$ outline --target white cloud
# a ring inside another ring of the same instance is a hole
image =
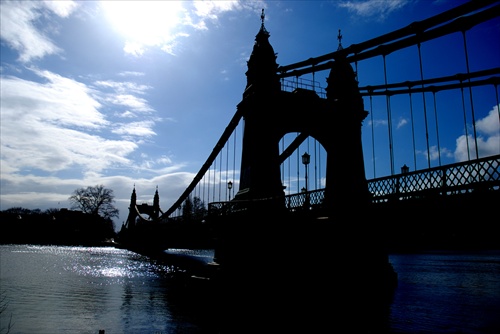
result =
[[[163,175],[170,174],[174,172],[178,172],[183,165],[170,166],[171,162],[171,159],[165,156],[155,159],[147,159],[143,160],[140,166],[142,170],[146,170],[153,173],[157,175]],[[162,167],[166,165],[168,167]]]
[[[49,15],[50,12],[61,17],[67,17],[77,8],[77,3],[70,1],[56,1],[52,2],[46,1],[0,1],[0,36],[9,46],[19,52],[19,60],[25,63],[42,58],[47,55],[56,54],[63,52],[60,48],[53,43],[49,36],[35,27],[36,21],[44,14]]]
[[[500,133],[500,121],[499,106],[494,106],[489,112],[489,114],[484,118],[476,121],[476,129],[481,133],[485,135],[492,136],[496,135],[497,137]]]
[[[241,9],[242,7],[239,1],[195,1],[194,3],[195,13],[198,17],[203,19],[218,20],[218,14],[229,11]]]
[[[73,1],[57,1],[45,0],[44,2],[45,6],[55,13],[59,16],[62,17],[66,17],[70,16],[73,11],[78,7],[78,3],[77,3]]]
[[[106,101],[111,103],[117,105],[128,107],[136,111],[146,112],[150,112],[155,111],[148,104],[146,100],[135,96],[130,94],[118,94],[116,95],[109,95],[106,99]]]
[[[381,119],[376,119],[378,120],[369,121],[368,124],[369,126],[373,125],[374,127],[383,126],[387,126],[389,121]]]
[[[79,82],[58,75],[48,71],[33,69],[33,73],[46,82],[42,83],[25,80],[15,77],[2,77],[1,93],[2,97],[2,116],[27,121],[34,119],[48,123],[87,128],[99,128],[108,123],[98,109],[102,105],[93,97],[96,92]]]
[[[135,122],[131,123],[121,124],[115,129],[111,132],[118,134],[123,135],[129,135],[143,137],[149,137],[157,134],[151,129],[154,125],[154,121],[142,121],[140,122]]]
[[[348,9],[351,12],[357,15],[365,17],[374,17],[380,20],[383,20],[389,15],[393,12],[398,10],[407,5],[412,0],[361,0],[359,1],[352,0],[348,1],[342,1],[338,3],[339,7]]]
[[[95,84],[98,86],[105,88],[111,88],[120,93],[131,92],[137,93],[140,94],[145,94],[143,93],[147,90],[152,88],[151,87],[146,85],[139,85],[133,82],[118,82],[110,80],[108,81],[97,81]],[[128,75],[132,75],[134,74],[130,74]],[[138,75],[140,74],[136,74],[136,76]]]
[[[408,123],[408,120],[403,118],[400,118],[397,124],[396,128],[399,129]]]
[[[146,74],[142,72],[130,71],[125,71],[121,72],[117,75],[125,77],[130,76],[136,77],[143,76]]]
[[[117,113],[118,118],[119,117],[126,118],[136,118],[137,116],[137,115],[129,110],[127,110],[121,113]]]
[[[136,143],[124,140],[110,140],[92,133],[96,131],[103,131],[112,125],[99,110],[102,106],[96,99],[97,92],[82,83],[45,71],[33,71],[47,82],[40,83],[12,77],[1,77],[1,111],[1,155],[2,167],[6,167],[8,171],[24,171],[33,169],[50,172],[55,172],[80,165],[85,170],[94,170],[99,171],[117,164],[129,164],[126,156],[136,149]],[[7,170],[2,168],[2,180]]]
[[[423,155],[424,156],[426,160],[435,161],[439,159],[444,157],[448,158],[452,158],[453,157],[453,153],[447,148],[445,147],[441,147],[438,151],[438,147],[437,145],[433,145],[429,147],[429,151],[425,150],[424,151],[418,150],[417,149],[417,154]]]
[[[155,111],[149,104],[146,99],[132,95],[135,94],[144,95],[147,90],[151,89],[152,86],[142,85],[132,82],[120,82],[108,80],[94,82],[94,85],[102,89],[110,89],[111,91],[103,92],[101,89],[101,100],[105,103],[112,104],[115,110],[117,106],[128,108],[124,111],[115,111],[115,114],[122,118],[133,118],[138,117],[137,112],[142,113],[151,113]],[[152,122],[147,122],[149,130],[148,129],[149,136],[154,134],[151,129],[154,125]],[[115,132],[116,133],[126,133],[127,131]],[[158,122],[160,119],[156,119]]]
[[[477,138],[475,140],[473,136],[469,134],[468,136],[463,135],[457,138],[456,143],[456,148],[454,153],[456,161],[465,161],[469,159],[469,157],[473,159],[476,157],[476,142],[477,140],[478,154],[479,158],[500,154],[500,131],[499,106],[494,106],[485,118],[476,121]]]
[[[456,139],[456,148],[454,153],[456,161],[464,161],[469,160],[469,155],[472,160],[476,158],[476,146],[475,141],[472,135],[467,136],[463,135]],[[477,145],[479,148],[478,155],[480,158],[500,154],[500,135],[496,135],[485,138],[485,137],[478,136],[477,141]],[[467,152],[467,145],[469,148],[469,154]]]
[[[453,157],[453,155],[448,148],[440,148],[438,151],[438,147],[435,145],[429,147],[429,155],[426,151],[421,154],[424,154],[426,158],[428,158],[432,161],[438,160],[441,157]]]
[[[144,48],[143,44],[136,42],[126,41],[123,50],[126,52],[124,53],[130,54],[134,56],[138,57],[143,55],[145,51],[145,46]]]

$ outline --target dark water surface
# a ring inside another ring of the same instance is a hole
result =
[[[126,250],[101,247],[75,247],[16,245],[0,245],[0,288],[4,309],[0,316],[0,333],[6,333],[10,323],[10,333],[97,333],[102,328],[107,334],[118,333],[156,333],[185,334],[211,333],[212,307],[206,300],[200,301],[193,297],[179,278],[185,274],[182,269],[141,256]],[[500,333],[500,251],[469,253],[394,254],[389,257],[399,276],[399,284],[392,301],[389,321],[392,333]],[[212,260],[212,251],[178,251],[207,262]]]
[[[481,252],[436,252],[424,254],[409,254],[391,255],[390,260],[398,274],[398,285],[391,308],[390,324],[393,333],[487,333],[496,334],[500,333],[500,251],[483,251]]]

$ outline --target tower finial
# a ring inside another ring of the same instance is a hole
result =
[[[264,33],[265,35],[269,36],[269,34],[266,29],[264,25],[265,16],[264,9],[262,9],[261,16],[261,26],[260,33]]]
[[[343,49],[341,41],[342,39],[341,29],[338,30],[338,34],[337,38],[339,42],[338,49],[336,50],[341,50]]]

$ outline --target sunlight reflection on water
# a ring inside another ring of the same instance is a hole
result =
[[[104,278],[128,278],[128,279],[145,277],[154,278],[158,278],[162,275],[175,272],[176,268],[172,266],[146,261],[146,258],[134,253],[124,250],[112,248],[96,248],[72,247],[61,252],[58,248],[53,251],[59,255],[67,255],[68,257],[63,270],[74,272],[81,276],[87,277]]]
[[[75,247],[20,245],[0,245],[2,269],[0,273],[3,292],[8,302],[8,311],[0,315],[2,324],[8,322],[11,314],[14,325],[9,333],[97,333],[98,329],[105,329],[110,332],[129,333],[159,332],[174,333],[174,330],[194,327],[184,314],[174,316],[169,309],[175,306],[175,301],[170,301],[171,277],[180,269],[174,266],[163,264],[127,250],[105,247]]]

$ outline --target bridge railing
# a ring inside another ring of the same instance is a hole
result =
[[[289,211],[310,210],[317,208],[322,206],[324,199],[324,189],[320,189],[312,191],[299,193],[297,194],[285,195],[285,203],[286,207]]]
[[[450,196],[471,193],[475,191],[500,191],[500,155],[494,156],[417,171],[374,179],[368,181],[368,188],[372,196],[372,203],[380,203],[397,200],[421,199],[431,196]],[[325,189],[319,189],[313,191],[294,194],[284,196],[284,203],[287,209],[292,212],[320,209],[324,201]],[[255,200],[237,200],[208,203],[208,214],[212,216],[222,216],[232,214],[244,213],[253,203],[270,200],[268,199],[259,199]]]
[[[273,200],[279,200],[284,199],[285,206],[289,211],[293,212],[307,210],[313,210],[321,207],[324,199],[324,189],[319,189],[313,191],[303,192],[296,194],[288,195],[278,198],[273,198]],[[245,212],[249,207],[260,202],[271,200],[269,199],[258,199],[254,200],[237,200],[209,203],[208,208],[208,212],[209,216],[222,216],[230,214],[240,214]]]
[[[386,202],[390,200],[397,200],[414,199],[438,195],[452,195],[469,193],[482,190],[500,190],[500,155],[490,157],[417,171],[374,179],[368,181],[368,187],[371,194],[373,203]]]
[[[248,210],[249,206],[251,205],[251,201],[243,200],[244,201],[238,200],[231,200],[233,201],[212,202],[208,204],[208,216],[212,217],[215,216],[223,216],[231,214],[239,214],[243,213]]]

